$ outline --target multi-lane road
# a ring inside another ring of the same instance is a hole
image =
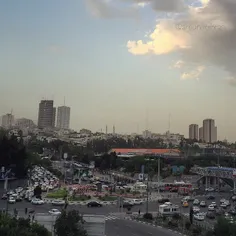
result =
[[[109,220],[106,222],[106,226],[105,233],[106,231],[106,236],[153,236],[157,235],[164,236],[176,236],[180,233],[176,233],[169,230],[158,227],[154,227],[149,225],[147,225],[132,221],[118,219],[116,220]]]

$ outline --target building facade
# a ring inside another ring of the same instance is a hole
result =
[[[47,128],[53,128],[53,117],[54,113],[53,104],[54,103],[53,100],[41,100],[40,104],[39,102],[38,120],[38,128],[42,129]]]
[[[54,107],[53,110],[53,125],[51,126],[55,127],[56,123],[56,107]]]
[[[199,138],[199,129],[197,124],[192,124],[190,125],[189,126],[189,139],[194,140],[194,139],[198,140]]]
[[[203,141],[207,143],[212,143],[217,141],[217,127],[215,125],[215,121],[212,119],[207,119],[203,120]]]
[[[64,106],[60,106],[59,108],[58,106],[57,113],[57,128],[62,129],[69,129],[70,125],[70,107]]]
[[[199,130],[199,140],[203,141],[204,140],[203,137],[203,127],[200,127]]]
[[[3,115],[2,118],[2,127],[6,129],[7,129],[11,128],[14,123],[14,116],[11,114],[5,114],[7,115]]]

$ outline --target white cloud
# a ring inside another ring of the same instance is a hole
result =
[[[193,79],[197,79],[197,81],[205,68],[204,66],[199,66],[195,69],[191,70],[192,71],[182,73],[180,79],[181,77],[181,80]]]
[[[181,60],[191,64],[197,65],[197,69],[192,70],[188,73],[183,73],[182,79],[193,77],[197,78],[203,70],[202,65],[211,65],[222,68],[230,74],[234,78],[236,78],[236,68],[235,64],[236,58],[236,49],[235,45],[236,39],[236,1],[230,0],[213,0],[215,1],[203,2],[207,3],[204,7],[196,9],[190,8],[186,13],[181,15],[181,17],[170,20],[162,20],[156,26],[153,32],[149,36],[149,40],[145,41],[141,39],[128,41],[127,46],[129,52],[135,55],[155,54],[158,55],[176,52],[181,56]]]
[[[175,68],[180,69],[184,67],[185,63],[184,61],[180,60],[179,60],[174,64],[173,68]]]

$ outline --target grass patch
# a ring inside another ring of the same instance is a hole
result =
[[[104,197],[100,196],[99,199],[99,200],[104,201],[113,201],[117,200],[117,197],[115,196],[102,196]]]
[[[65,189],[58,189],[58,190],[51,192],[46,195],[47,198],[54,198],[58,199],[61,198],[65,198],[67,195],[67,190]]]
[[[73,196],[69,197],[69,201],[86,201],[91,199],[91,196],[81,195],[83,196]]]

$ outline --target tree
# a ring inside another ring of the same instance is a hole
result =
[[[61,214],[57,219],[54,226],[54,229],[57,236],[87,236],[87,232],[86,231],[83,227],[83,223],[84,223],[83,219],[79,212],[75,210],[69,211],[67,211],[63,210]]]
[[[51,236],[51,233],[42,225],[40,225],[36,223],[31,224],[30,221],[31,220],[21,218],[19,219],[13,218],[5,214],[0,214],[0,235],[9,236]]]

